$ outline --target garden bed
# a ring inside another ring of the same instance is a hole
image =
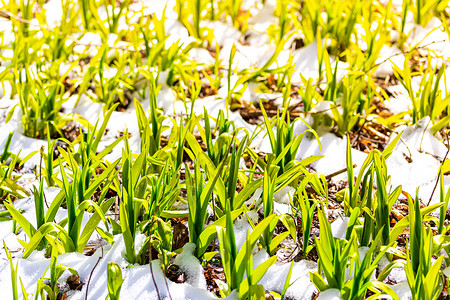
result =
[[[435,299],[447,297],[449,268],[449,151],[448,132],[450,95],[448,60],[450,56],[449,5],[443,1],[343,1],[235,1],[129,0],[113,2],[97,0],[4,2],[0,12],[0,226],[0,287],[6,299],[211,299],[372,299],[376,297],[398,299]]]

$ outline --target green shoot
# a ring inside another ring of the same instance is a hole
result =
[[[121,269],[117,263],[113,262],[109,262],[107,268],[107,279],[108,291],[109,299],[112,300],[118,300],[119,298],[121,287],[123,282],[122,273]]]

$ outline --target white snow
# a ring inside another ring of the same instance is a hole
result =
[[[339,290],[337,289],[327,289],[319,294],[319,298],[318,296],[317,300],[339,300],[343,299]]]
[[[311,165],[317,172],[326,175],[328,175],[340,170],[346,168],[346,154],[347,144],[346,137],[340,138],[331,133],[327,133],[319,137],[322,148],[322,152],[315,138],[311,135],[305,135],[300,146],[296,159],[302,159],[316,155],[324,155],[326,156],[313,163]],[[353,164],[358,165],[354,170],[354,175],[358,172],[367,155],[367,154],[357,150],[353,149],[351,151]],[[346,172],[334,177],[333,180],[337,181],[340,180],[346,180],[347,176]]]
[[[72,292],[69,299],[85,299],[88,282],[89,284],[88,295],[87,299],[104,299],[107,295],[106,269],[109,262],[117,262],[121,267],[124,280],[120,295],[120,299],[135,299],[136,295],[149,299],[157,299],[157,288],[163,300],[169,296],[169,292],[173,299],[211,299],[218,299],[214,295],[205,290],[206,284],[202,268],[198,260],[189,252],[194,249],[188,244],[185,248],[186,254],[180,254],[176,260],[187,274],[187,283],[177,284],[166,279],[163,274],[158,260],[152,261],[152,268],[156,283],[156,290],[149,265],[127,267],[127,263],[121,254],[125,247],[122,235],[117,235],[113,246],[105,246],[99,249],[91,256],[87,256],[77,253],[69,253],[58,256],[57,263],[73,268],[79,273],[81,282],[84,283],[81,291]],[[43,258],[34,261],[19,259],[18,270],[19,277],[22,281],[27,292],[34,294],[36,289],[36,282],[42,276],[49,265],[50,259]],[[4,293],[5,299],[12,299],[9,261],[2,258],[3,262],[0,266],[0,288]],[[59,280],[60,284],[64,282],[70,274],[67,270]],[[232,293],[227,299],[236,299],[236,294]],[[23,293],[19,288],[19,299]],[[170,288],[168,293],[166,285]],[[195,286],[200,284],[201,288]],[[50,272],[47,271],[47,278]]]
[[[300,83],[302,82],[300,74],[308,80],[310,78],[316,79],[319,78],[319,72],[318,43],[315,39],[315,41],[308,45],[297,50],[293,51],[293,62],[295,65],[295,71],[291,79],[292,83]],[[347,72],[348,64],[344,62],[338,61],[337,74],[338,83]],[[333,68],[336,62],[336,58],[330,55],[330,62]],[[322,70],[324,73],[325,68],[323,65]],[[324,48],[327,45],[323,45]]]
[[[347,229],[348,223],[350,219],[349,217],[338,217],[336,220],[331,223],[331,227],[332,233],[334,238],[341,239],[345,238],[346,231]]]
[[[388,276],[386,277],[385,282],[389,281],[393,282],[397,284],[398,283],[406,282],[406,279],[407,281],[405,270],[402,268],[399,267],[392,269]],[[380,272],[390,263],[389,259],[385,256],[383,256],[380,261],[378,267],[378,272]]]
[[[200,27],[205,27],[214,32],[214,40],[211,46],[215,50],[216,41],[221,48],[226,45],[230,45],[234,43],[237,43],[241,35],[240,31],[231,25],[218,21],[201,20]]]
[[[5,124],[0,125],[0,149],[4,149],[8,136],[10,132],[14,132],[11,142],[9,150],[12,153],[19,154],[19,157],[23,159],[28,155],[35,151],[39,151],[40,148],[43,147],[47,150],[47,141],[35,139],[27,137],[20,133],[16,126],[17,126],[17,122],[15,125],[12,121],[11,123]],[[25,169],[30,169],[39,164],[40,158],[38,153],[26,161],[24,165]]]
[[[253,230],[252,226],[249,223],[246,217],[244,215],[242,218],[238,218],[234,223],[234,229],[236,245],[236,249],[241,249],[245,243],[247,237],[247,233],[250,234]]]
[[[182,253],[175,258],[174,263],[179,266],[182,271],[186,273],[186,282],[192,286],[206,290],[206,280],[203,273],[203,269],[198,260],[193,254],[195,249],[196,245],[192,243],[189,243],[184,246]]]
[[[407,282],[402,282],[392,286],[392,288],[399,298],[399,299],[403,300],[407,300],[412,298],[412,296],[411,291]],[[386,298],[390,299],[392,297],[386,296]]]
[[[394,64],[400,68],[403,68],[404,63],[405,59],[404,55],[401,52],[396,46],[391,46],[383,45],[382,49],[381,49],[379,57],[375,63],[380,64],[375,71],[374,75],[378,77],[385,77],[389,75],[393,75],[393,68],[392,64]]]
[[[419,25],[415,25],[412,31],[412,33],[409,37],[408,42],[411,47],[422,47],[427,48],[432,56],[445,57],[450,57],[450,47],[447,33],[445,31],[442,23],[437,17],[433,17],[425,27],[425,28]]]
[[[427,204],[437,179],[440,162],[444,157],[447,151],[446,146],[430,133],[431,124],[428,118],[424,118],[418,122],[415,126],[407,127],[404,131],[402,137],[393,153],[387,160],[388,173],[391,175],[391,183],[394,188],[399,185],[402,185],[402,189],[410,194],[414,199],[417,187],[420,187],[419,192],[419,196],[425,204]],[[435,191],[431,204],[436,203],[439,199],[439,193]],[[392,140],[395,135],[391,135]],[[407,162],[409,158],[412,162]]]
[[[274,16],[274,12],[276,8],[276,1],[266,1],[261,9],[259,9],[257,13],[252,16],[248,19],[248,23],[252,28],[253,29],[258,32],[265,32],[271,24],[275,24],[278,22],[278,18]]]
[[[310,299],[317,290],[313,283],[309,280],[309,272],[317,272],[317,265],[313,261],[302,260],[298,262],[294,262],[294,264],[289,284],[293,284],[288,288],[285,296],[294,299]],[[273,291],[280,293],[283,289],[290,267],[290,263],[283,263],[277,262],[269,268],[259,283],[263,285],[266,290]],[[253,264],[255,268],[268,259],[270,258],[266,251],[263,249],[253,256]]]

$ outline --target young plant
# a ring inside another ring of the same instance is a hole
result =
[[[399,299],[394,291],[387,285],[381,282],[385,278],[380,278],[376,281],[371,281],[371,276],[378,266],[379,262],[390,246],[384,248],[374,257],[376,251],[381,237],[381,232],[377,235],[365,256],[362,259],[359,254],[356,231],[352,231],[350,239],[337,239],[333,237],[330,224],[322,208],[318,207],[318,214],[320,225],[320,239],[315,238],[316,242],[316,249],[319,257],[318,268],[319,272],[311,273],[310,276],[311,280],[321,292],[331,288],[338,289],[343,299],[364,299],[368,288],[377,295],[381,295],[383,291],[395,299]],[[354,272],[349,275],[350,279],[345,275],[349,272]],[[323,272],[325,280],[321,275]]]
[[[275,255],[272,256],[265,262],[253,270],[252,263],[252,251],[258,241],[265,230],[270,227],[272,222],[277,219],[275,214],[270,215],[258,224],[253,230],[251,234],[247,233],[246,242],[238,252],[236,244],[232,219],[229,210],[226,215],[226,227],[216,227],[220,248],[220,252],[225,275],[228,285],[222,284],[221,292],[224,297],[229,295],[233,290],[237,289],[241,299],[254,299],[248,296],[254,291],[254,287],[266,272],[269,267],[275,263],[277,259]],[[247,274],[247,280],[244,279],[245,274]]]
[[[289,11],[293,5],[291,6],[288,0],[285,2],[277,2],[278,19],[279,17],[278,24],[279,30],[278,37],[278,41],[281,41],[282,39],[287,33],[290,30],[291,24],[289,16]]]
[[[141,264],[149,263],[155,259],[159,259],[162,271],[166,274],[168,268],[171,263],[172,259],[176,254],[180,253],[181,249],[173,249],[174,244],[173,231],[169,221],[165,221],[161,218],[157,218],[155,217],[146,224],[142,231],[147,233],[147,237],[138,255],[138,263]],[[156,250],[158,257],[152,256],[152,250]]]
[[[17,280],[17,276],[18,262],[17,260],[15,267],[14,265],[12,257],[10,252],[6,245],[5,240],[3,240],[3,244],[6,254],[8,261],[9,259],[11,274],[11,283],[13,300],[19,300],[18,295]]]
[[[267,114],[263,106],[261,101],[260,105],[269,138],[272,151],[276,158],[276,163],[279,168],[278,174],[280,174],[287,170],[295,164],[294,162],[301,142],[304,136],[307,132],[311,132],[316,138],[319,144],[321,150],[321,145],[317,134],[307,123],[300,119],[302,121],[308,126],[309,129],[298,135],[294,136],[294,122],[291,123],[287,107],[285,107],[281,116],[280,116],[278,112],[274,122],[268,118]],[[276,129],[276,134],[273,129],[274,125],[275,125]]]
[[[424,27],[425,27],[433,16],[438,13],[443,11],[447,5],[446,1],[440,0],[433,0],[429,1],[419,0],[416,1],[406,0],[408,4],[408,8],[412,11],[414,18],[415,23]]]
[[[179,195],[181,187],[180,182],[180,173],[167,164],[161,170],[160,174],[153,174],[148,176],[147,189],[144,198],[148,202],[145,204],[146,214],[143,219],[149,220],[153,217],[169,217],[177,212],[170,210],[177,199]]]
[[[335,1],[329,1],[317,2],[313,0],[308,0],[303,4],[301,25],[305,32],[306,43],[309,44],[315,39],[320,42],[320,36],[328,36],[332,39],[331,50],[333,54],[339,54],[348,49],[351,44],[351,40],[352,36],[355,32],[355,27],[357,20],[361,17],[361,13],[365,2],[361,0],[349,2],[343,0]]]
[[[336,53],[341,53],[349,47],[351,43],[351,38],[355,31],[355,26],[361,14],[365,1],[360,0],[349,2],[341,0],[339,1],[327,1],[324,3],[324,7],[326,14],[326,21],[325,29],[329,36],[334,39],[335,44],[332,51]]]
[[[47,295],[47,299],[52,300],[57,300],[59,295],[60,289],[58,285],[58,280],[64,272],[64,271],[68,270],[72,275],[79,276],[78,272],[72,268],[67,267],[61,264],[57,264],[57,256],[58,254],[57,247],[52,247],[52,250],[50,262],[50,284],[48,285],[44,283],[44,277],[48,270],[47,268],[42,277],[38,280],[37,285],[37,296],[39,293],[43,299],[44,291]]]
[[[408,201],[410,213],[409,218],[410,234],[409,247],[407,244],[407,250],[406,257],[407,261],[405,268],[408,284],[411,290],[412,299],[437,299],[441,293],[444,286],[444,279],[441,268],[444,257],[441,254],[433,264],[432,261],[433,257],[436,252],[433,246],[433,234],[430,228],[425,229],[422,216],[418,196],[414,202],[408,194]]]
[[[236,187],[238,183],[238,179],[240,159],[241,159],[247,139],[247,134],[240,142],[238,146],[235,139],[234,146],[232,146],[230,159],[228,168],[227,169],[227,175],[224,181],[226,184],[226,193],[227,203],[229,203],[229,207],[224,209],[231,211],[237,209],[239,204],[235,202],[236,196]]]
[[[124,13],[124,9],[128,8],[130,1],[131,0],[126,0],[122,2],[121,2],[117,11],[115,6],[116,2],[111,1],[111,7],[112,5],[111,14],[107,6],[106,12],[107,14],[107,21],[109,32],[109,33],[116,34],[118,33],[118,27],[120,18],[122,17]],[[105,2],[109,4],[108,2],[110,1],[106,0]]]
[[[39,61],[37,53],[44,43],[44,39],[35,39],[34,34],[38,31],[30,29],[30,24],[33,17],[33,7],[37,1],[28,1],[22,0],[8,3],[8,5],[3,5],[4,8],[10,13],[16,16],[20,14],[21,20],[15,18],[11,18],[11,22],[13,26],[12,29],[14,36],[11,47],[13,51],[13,56],[11,60],[11,65],[12,75],[10,70],[6,70],[2,72],[2,78],[7,74],[13,76],[7,76],[13,80],[10,85],[14,85],[14,83],[17,78],[14,73],[18,70],[22,70],[24,68],[28,68],[34,61]]]
[[[449,122],[450,118],[449,116],[441,116],[448,111],[446,110],[450,104],[450,96],[443,97],[439,88],[439,83],[443,75],[444,75],[445,67],[441,67],[438,71],[438,65],[434,68],[432,67],[431,56],[428,56],[427,69],[419,71],[422,75],[422,79],[419,86],[419,90],[417,92],[412,86],[412,77],[417,74],[411,72],[411,69],[409,65],[409,55],[405,59],[405,63],[402,69],[394,65],[394,74],[399,80],[408,92],[408,94],[411,99],[413,108],[411,112],[414,125],[421,119],[427,116],[430,117],[432,123],[434,124],[431,128],[432,132],[437,132]]]
[[[200,26],[201,15],[202,13],[202,0],[189,1],[181,0],[177,0],[176,2],[178,13],[178,19],[188,30],[191,35],[200,40],[202,39],[202,34]]]
[[[51,74],[59,74],[60,67],[59,62],[62,61],[68,61],[72,60],[70,56],[76,43],[69,44],[69,39],[71,38],[71,34],[78,28],[78,11],[76,5],[73,1],[67,1],[61,4],[62,13],[61,18],[59,21],[59,26],[54,26],[54,28],[41,31],[43,35],[42,38],[49,47],[40,48],[45,52],[38,57],[48,61],[50,65]],[[41,18],[37,17],[43,26],[48,25],[48,20],[44,20],[51,15],[51,9],[43,10]]]
[[[345,273],[349,259],[350,252],[354,246],[355,234],[350,241],[335,239],[332,234],[330,224],[322,208],[318,207],[318,215],[320,226],[320,238],[315,238],[316,249],[319,257],[318,268],[319,273],[311,273],[311,280],[318,288],[320,292],[330,288],[335,288],[341,291],[344,287],[345,281]],[[319,275],[323,272],[327,281],[325,282],[323,278]]]
[[[230,147],[230,143],[232,142],[232,137],[229,132],[231,128],[234,130],[234,122],[226,119],[224,114],[222,110],[219,111],[218,117],[216,121],[216,126],[215,134],[217,138],[214,144],[212,141],[212,133],[210,119],[205,107],[204,109],[204,115],[205,125],[204,129],[205,135],[205,142],[208,156],[212,161],[217,168],[219,165],[228,154],[228,151]]]
[[[81,16],[83,23],[84,29],[87,30],[89,29],[91,23],[90,21],[93,16],[90,10],[91,9],[90,5],[91,1],[89,0],[79,0],[79,5],[81,8]]]
[[[316,87],[313,83],[313,78],[306,79],[302,74],[300,74],[302,82],[305,88],[299,89],[299,93],[301,97],[303,105],[303,111],[305,112],[309,112],[313,107],[313,101],[314,99],[318,100],[321,98],[320,94],[316,91]]]
[[[157,108],[157,92],[156,79],[151,72],[150,75],[150,115],[147,117],[141,103],[135,99],[135,104],[136,112],[141,140],[141,152],[143,145],[147,145],[148,154],[151,156],[155,155],[160,149],[161,141],[161,134],[166,128],[162,126],[162,123],[165,118],[164,116],[160,114]]]
[[[33,237],[36,233],[37,229],[41,228],[43,224],[48,223],[54,222],[54,219],[61,204],[64,199],[64,195],[63,190],[58,194],[52,202],[47,211],[44,218],[42,218],[43,211],[44,197],[42,188],[36,189],[36,187],[34,193],[35,199],[36,211],[37,223],[41,225],[35,228],[22,214],[22,213],[13,206],[12,203],[5,203],[5,206],[12,217],[14,221],[16,221],[29,237]],[[39,247],[37,244],[36,246],[38,249]]]
[[[100,206],[90,200],[85,200],[78,204],[79,199],[76,179],[70,183],[69,182],[60,159],[60,165],[63,182],[63,189],[53,201],[47,211],[44,218],[42,218],[42,198],[40,194],[38,198],[41,203],[38,205],[40,218],[39,222],[45,221],[46,222],[36,229],[12,204],[4,203],[14,220],[16,220],[25,232],[30,238],[30,242],[19,241],[25,249],[22,257],[27,258],[33,251],[41,245],[44,238],[61,252],[83,252],[86,245],[93,232],[95,231],[100,220],[107,222],[104,215],[111,205],[114,199],[112,198],[103,202]],[[68,218],[62,221],[58,224],[53,222],[57,212],[64,198],[66,199]],[[87,208],[93,208],[95,211],[83,229],[81,227],[84,214]],[[63,228],[64,224],[68,224],[67,231]]]
[[[344,290],[344,297],[348,299],[365,299],[367,290],[369,289],[376,295],[388,294],[394,299],[398,299],[397,295],[389,285],[383,283],[385,273],[387,275],[391,269],[399,265],[396,261],[392,262],[385,267],[381,273],[383,276],[379,276],[374,282],[371,278],[374,273],[379,266],[380,261],[393,244],[392,243],[380,249],[378,247],[379,241],[381,237],[381,232],[374,239],[367,252],[363,257],[361,257],[357,248],[354,250],[354,254],[350,268],[350,270],[354,270],[353,277],[349,282],[347,280]],[[352,236],[356,236],[355,231]]]
[[[179,184],[180,176],[178,171],[172,169],[167,163],[158,175],[154,174],[148,175],[146,183],[147,189],[144,195],[143,207],[145,211],[142,217],[143,222],[139,224],[139,228],[141,228],[141,232],[146,233],[147,237],[137,257],[137,263],[145,264],[156,257],[147,258],[147,251],[151,246],[160,254],[159,256],[164,272],[170,263],[170,260],[174,254],[172,250],[173,235],[169,220],[164,222],[163,218],[177,218],[184,217],[188,215],[187,211],[177,211],[171,210],[172,206],[179,196],[181,185]]]
[[[401,186],[399,186],[393,190],[389,195],[387,186],[389,179],[387,173],[387,168],[386,164],[385,159],[380,153],[376,153],[374,157],[374,165],[376,174],[377,190],[377,206],[374,211],[376,223],[376,232],[382,231],[382,235],[381,242],[384,245],[388,245],[390,238],[390,213],[394,204],[397,200],[400,195],[402,190]]]
[[[201,166],[205,172],[208,178],[215,178],[218,173],[221,175],[217,177],[215,185],[213,188],[213,190],[216,194],[219,205],[218,206],[214,206],[215,214],[219,217],[223,216],[223,210],[227,207],[226,203],[227,197],[226,187],[223,179],[225,176],[223,172],[224,168],[228,165],[228,160],[225,156],[220,163],[216,169],[216,167],[213,162],[210,158],[202,149],[200,145],[192,133],[187,130],[185,135],[186,141],[190,147],[190,149],[185,149],[190,158]],[[218,153],[223,153],[227,154],[230,150],[231,145],[231,141],[230,141],[225,152],[223,149],[219,149]],[[199,132],[201,129],[199,126]]]
[[[91,162],[99,156],[97,156],[90,156],[81,166],[76,160],[77,156],[58,147],[59,152],[64,159],[66,163],[65,167],[70,168],[71,172],[71,185],[75,191],[72,195],[76,197],[76,203],[80,205],[83,201],[91,199],[98,188],[103,187],[98,200],[98,204],[102,203],[105,198],[111,184],[116,178],[119,171],[115,167],[120,163],[121,157],[112,163],[97,161],[95,163]],[[60,169],[63,174],[63,181],[56,180],[59,185],[66,189],[66,185],[64,181],[64,177],[66,173],[60,157]],[[101,167],[103,169],[102,173],[95,177],[93,176],[97,167]],[[100,153],[99,155],[100,156],[105,154]]]
[[[34,193],[34,197],[36,216],[36,228],[40,228],[45,222],[45,217],[44,204],[45,200],[44,197],[43,182],[44,181],[40,180],[39,189],[38,189],[34,186],[33,185]]]
[[[254,80],[266,72],[271,74],[275,72],[269,69],[276,60],[286,43],[293,35],[294,31],[284,36],[277,44],[275,51],[265,64],[259,68],[255,70],[248,71],[248,73],[244,75],[239,77],[235,84],[233,88],[229,87],[229,91],[235,92],[236,88],[243,84],[245,89],[245,84],[252,80]],[[230,61],[231,59],[233,57],[230,57]]]
[[[389,38],[389,26],[390,22],[393,17],[392,6],[392,2],[389,2],[386,6],[372,2],[368,9],[362,10],[363,25],[364,31],[361,37],[367,42],[367,51],[363,53],[356,50],[361,56],[358,55],[356,64],[362,66],[358,68],[365,72],[369,72],[375,65],[376,60],[378,59],[382,48],[387,42]],[[374,28],[374,23],[377,26]]]
[[[316,39],[316,35],[324,25],[324,21],[321,14],[322,12],[322,3],[312,0],[305,0],[303,3],[301,13],[301,19],[300,24],[303,30],[305,37],[305,44],[307,45],[311,43]]]
[[[177,80],[182,80],[187,87],[188,83],[186,76],[187,69],[185,65],[187,63],[187,53],[194,47],[195,43],[183,44],[179,41],[172,43],[169,48],[165,46],[166,37],[160,38],[157,33],[156,42],[152,41],[153,37],[150,35],[153,33],[148,33],[150,36],[145,33],[143,35],[145,43],[148,44],[148,48],[146,45],[147,65],[139,68],[138,71],[150,84],[150,88],[154,79],[161,84],[166,84],[169,86],[173,86]],[[167,72],[167,79],[163,82],[159,82],[162,72]],[[157,94],[157,90],[150,89],[150,92]],[[156,82],[155,86],[160,87]],[[151,94],[150,97],[154,97]]]
[[[10,133],[6,142],[5,146],[0,163],[0,199],[4,199],[10,196],[20,199],[25,198],[29,196],[29,192],[17,183],[17,181],[21,176],[16,175],[13,173],[20,159],[18,155],[13,154],[9,152],[9,147],[12,136],[12,133]],[[23,164],[28,158],[32,156],[36,152],[32,152],[31,154],[24,159],[20,161],[19,166]]]
[[[91,198],[98,188],[103,187],[97,203],[101,203],[105,198],[110,186],[118,191],[118,182],[117,175],[120,170],[115,170],[120,161],[120,158],[111,163],[103,159],[123,138],[123,136],[117,139],[97,154],[100,141],[106,129],[106,126],[115,107],[114,105],[107,113],[104,118],[103,123],[97,132],[97,122],[92,129],[88,129],[87,133],[83,133],[73,142],[79,144],[77,152],[72,154],[71,148],[68,152],[58,146],[58,150],[70,171],[69,175],[72,181],[77,183],[77,188],[78,203]],[[63,182],[55,177],[54,179],[59,186],[63,187]],[[46,169],[50,169],[52,164],[51,160],[48,158]],[[100,169],[102,174],[97,174]]]
[[[128,67],[129,57],[124,55],[119,55],[115,57],[111,68],[108,61],[108,54],[110,50],[109,46],[105,43],[95,56],[90,60],[89,68],[79,86],[78,97],[78,102],[82,95],[88,96],[92,101],[97,102],[104,103],[104,111],[108,110],[115,104],[119,102],[125,106],[125,89],[134,90],[133,83],[129,75],[125,73],[125,69]],[[94,87],[95,94],[86,93],[87,89],[93,84]]]
[[[126,9],[128,8],[130,1],[128,0],[121,2],[117,8],[116,3],[108,0],[102,1],[82,0],[78,0],[79,4],[79,9],[81,12],[81,17],[83,25],[85,31],[92,30],[99,32],[104,40],[108,39],[109,34],[120,34],[118,27],[120,20],[126,18]],[[106,15],[106,21],[101,17],[98,10],[102,5],[105,9]]]
[[[232,102],[232,94],[234,90],[234,87],[232,90],[231,83],[231,78],[233,71],[232,66],[233,68],[233,62],[235,55],[236,51],[236,47],[234,43],[230,51],[229,61],[228,65],[227,82],[227,96],[225,102],[227,116],[227,118],[229,114],[229,110]],[[237,85],[236,83],[235,88]]]
[[[361,166],[358,176],[354,179],[350,140],[347,136],[347,148],[346,155],[347,173],[349,181],[349,188],[341,191],[338,194],[343,196],[345,211],[347,216],[351,217],[351,221],[348,227],[353,228],[358,221],[359,214],[363,211],[364,220],[363,229],[360,238],[361,245],[368,246],[371,239],[375,237],[382,227],[385,232],[382,237],[382,241],[384,245],[389,242],[389,231],[390,227],[389,218],[390,211],[392,206],[397,199],[401,191],[401,187],[397,187],[392,193],[388,195],[388,187],[386,186],[388,179],[385,160],[391,155],[396,145],[401,137],[400,133],[385,149],[381,154],[378,150],[371,151]],[[377,193],[375,197],[373,190],[374,182],[375,177],[377,180]],[[348,239],[352,230],[347,230],[347,237]],[[372,218],[376,218],[376,223],[372,222]]]
[[[275,183],[279,169],[277,166],[274,166],[269,163],[266,167],[264,171],[263,188],[263,192],[262,196],[263,200],[264,218],[266,218],[274,213],[273,202],[273,198],[275,187]],[[262,244],[266,247],[266,251],[271,255],[275,252],[271,243],[273,238],[273,234],[277,220],[272,222],[271,226],[266,227],[263,233]]]
[[[440,207],[439,217],[438,228],[438,233],[440,234],[444,234],[444,224],[448,207],[450,198],[450,187],[445,191],[444,183],[444,179],[443,175],[442,168],[440,168],[439,176],[440,190],[440,203],[444,204]]]
[[[54,151],[56,144],[58,140],[51,141],[49,130],[48,128],[47,132],[47,153],[44,152],[44,148],[42,146],[40,150],[41,162],[40,167],[39,169],[41,178],[43,176],[47,184],[47,186],[52,187],[55,185],[55,181],[53,178],[54,172],[53,174],[54,168]],[[42,166],[42,161],[44,161],[45,167]]]
[[[10,132],[5,143],[3,152],[0,157],[0,163],[5,164],[8,158],[13,157],[15,156],[9,151],[9,150],[14,132]]]
[[[306,189],[306,185],[314,180],[317,175],[315,174],[308,174],[302,181],[296,190],[295,201],[293,204],[293,207],[297,207],[301,214],[302,230],[302,253],[303,257],[307,257],[308,253],[315,247],[309,244],[309,240],[311,232],[315,209],[319,203],[309,198]],[[326,186],[326,180],[321,182]],[[321,181],[316,179],[317,183]],[[327,198],[325,196],[325,201]],[[325,189],[322,190],[325,192]],[[321,184],[318,185],[321,186]]]
[[[19,100],[19,104],[13,107],[8,114],[6,121],[8,122],[12,117],[17,106],[19,106],[22,112],[21,120],[23,133],[27,136],[44,139],[49,125],[52,134],[58,133],[62,137],[61,128],[71,121],[77,121],[87,126],[88,122],[80,116],[76,114],[63,116],[60,112],[62,104],[67,100],[64,96],[65,89],[63,82],[66,78],[68,73],[76,64],[72,63],[69,69],[61,77],[58,70],[58,74],[44,74],[37,71],[33,74],[33,67],[25,66],[21,73],[17,69],[13,70],[15,88],[18,92]],[[51,76],[48,82],[47,76]]]
[[[17,300],[19,299],[18,294],[17,283],[18,271],[18,267],[19,261],[17,261],[15,267],[14,266],[13,261],[13,257],[12,257],[10,252],[6,245],[5,241],[3,239],[3,244],[6,254],[8,261],[9,259],[11,274],[11,278],[12,298],[13,300]],[[22,293],[22,299],[25,300],[29,300],[28,295],[29,295],[26,291],[21,278],[19,277]]]
[[[124,280],[122,277],[122,272],[120,267],[117,263],[113,262],[109,262],[107,268],[107,280],[108,292],[108,296],[110,300],[119,300],[120,291]]]
[[[365,80],[358,71],[357,72],[349,73],[336,85],[334,84],[328,85],[324,98],[327,99],[331,99],[337,106],[331,109],[332,114],[337,126],[339,133],[343,134],[352,130],[358,121],[361,111],[359,111],[360,105],[364,102],[363,97],[363,91],[367,84]],[[336,82],[337,68],[337,62],[334,71],[333,81]],[[335,89],[331,88],[335,85]]]
[[[272,163],[273,161],[273,155],[269,159],[268,163],[265,167],[263,181],[263,186],[262,201],[264,213],[264,217],[266,218],[274,213],[273,201],[275,193],[279,191],[284,187],[293,182],[298,177],[298,173],[303,172],[302,165],[298,165],[299,168],[293,168],[279,176],[277,175],[278,171],[278,167]],[[296,241],[297,235],[295,223],[290,215],[280,215],[277,219],[272,222],[264,231],[260,242],[270,256],[276,253],[277,248],[281,241],[289,235]],[[274,237],[273,235],[277,221],[281,221],[288,230]],[[295,171],[291,173],[294,169]]]
[[[195,125],[198,120],[197,118],[192,117],[188,120],[185,120],[181,117],[178,125],[175,119],[171,119],[172,123],[172,128],[168,143],[164,150],[168,155],[168,163],[173,166],[175,170],[180,170],[182,165],[183,159],[185,152],[185,146],[186,136],[189,131],[189,133],[193,132]]]
[[[183,100],[184,98],[184,104],[186,108],[186,111],[188,111],[187,104],[189,98],[190,106],[190,115],[191,117],[194,113],[195,103],[199,96],[202,89],[204,83],[200,77],[201,73],[197,71],[197,66],[195,62],[193,62],[192,71],[193,69],[193,74],[188,75],[190,78],[188,82],[187,91],[185,92],[183,87],[182,90],[182,94],[184,94],[182,98]]]
[[[122,184],[120,210],[120,227],[124,237],[127,259],[130,264],[134,264],[136,261],[135,238],[137,233],[137,227],[138,219],[141,213],[141,209],[144,204],[144,199],[135,197],[136,191],[142,180],[141,173],[142,167],[146,159],[147,153],[143,152],[138,156],[134,162],[128,143],[128,139],[126,137],[122,157],[123,161],[122,170]],[[142,190],[136,193],[143,194]],[[145,191],[146,186],[142,187]]]
[[[223,167],[223,162],[212,176],[210,175],[209,180],[205,186],[202,172],[200,171],[200,167],[197,161],[194,166],[194,174],[189,170],[189,166],[185,164],[187,198],[189,211],[188,221],[189,229],[189,242],[197,244],[196,254],[199,259],[204,254],[198,251],[199,247],[200,236],[204,229],[207,217],[207,207],[213,196],[213,191],[217,181],[221,174]]]

